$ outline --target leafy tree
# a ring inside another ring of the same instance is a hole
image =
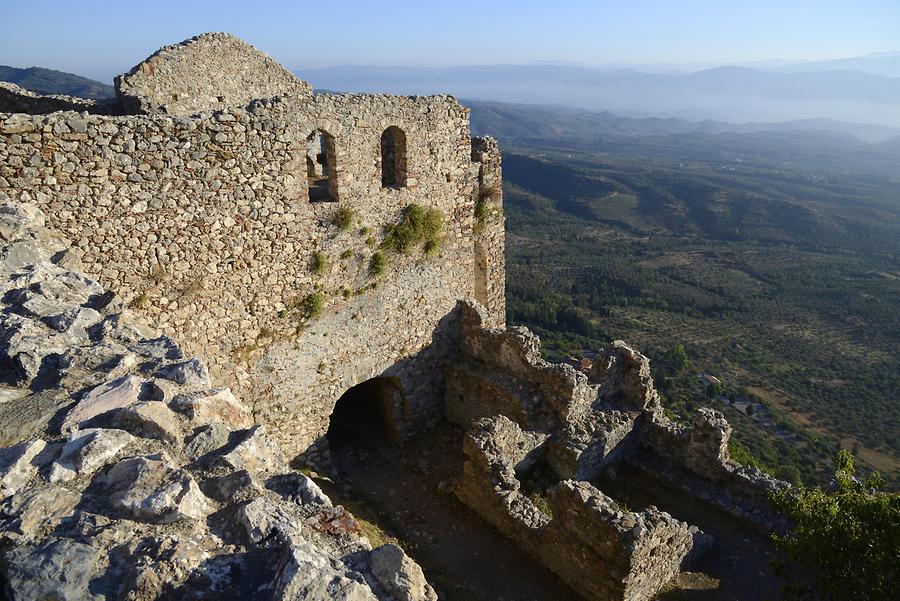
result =
[[[818,487],[787,489],[772,496],[776,507],[794,521],[793,531],[784,535],[772,535],[776,545],[783,552],[788,560],[811,569],[815,579],[814,586],[790,581],[783,590],[786,599],[854,599],[862,601],[895,598],[900,585],[900,494],[879,492],[883,479],[876,473],[860,481],[854,475],[853,456],[842,449],[835,458],[836,468],[834,490],[827,492]],[[776,565],[780,575],[785,576],[784,565]]]

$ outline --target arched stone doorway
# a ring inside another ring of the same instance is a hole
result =
[[[395,444],[400,440],[398,426],[406,410],[406,400],[398,378],[376,377],[354,386],[346,391],[338,400],[330,417],[326,438],[332,450],[345,446],[375,446],[388,443]]]

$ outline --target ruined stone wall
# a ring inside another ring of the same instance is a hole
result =
[[[543,510],[522,493],[517,475],[539,460],[547,441],[547,434],[523,431],[517,424],[502,416],[477,421],[466,437],[464,447],[467,458],[462,475],[452,488],[457,497],[514,542],[560,576],[569,585],[588,599],[607,600],[649,600],[680,571],[681,563],[693,546],[693,538],[687,525],[652,507],[640,512],[628,511],[587,482],[564,480],[551,489]]]
[[[214,373],[254,402],[255,415],[291,453],[299,453],[324,436],[332,406],[347,388],[377,374],[391,375],[401,380],[408,398],[399,410],[401,430],[439,417],[441,373],[436,366],[445,319],[459,299],[472,297],[475,277],[474,226],[480,164],[472,163],[467,111],[449,96],[423,98],[324,94],[316,97],[254,102],[248,107],[190,118],[155,116],[100,117],[66,112],[42,116],[0,114],[0,199],[35,203],[47,213],[51,226],[63,232],[83,258],[86,271],[120,294],[158,326],[176,334],[188,352],[205,357]],[[397,223],[411,202],[438,209],[442,216],[442,246],[429,258],[419,245],[409,256],[383,251],[389,262],[384,275],[372,277],[369,262],[385,236],[383,228]],[[307,196],[306,137],[317,128],[333,136],[338,203],[310,203]],[[381,188],[379,135],[391,125],[402,128],[407,138],[407,187]],[[337,209],[352,210],[351,227],[341,231],[333,222]],[[320,316],[304,319],[311,294],[323,301]],[[314,252],[326,258],[318,274],[312,269]]]
[[[488,321],[484,325],[491,328],[504,328],[505,322],[505,220],[503,212],[502,167],[502,155],[496,141],[488,136],[472,139],[472,160],[480,165],[478,177],[479,186],[475,212],[476,218],[475,243],[475,263],[476,273],[474,298],[488,310]]]
[[[44,114],[57,111],[84,111],[96,114],[115,114],[119,112],[118,104],[115,100],[103,101],[60,95],[43,95],[35,93],[8,82],[0,82],[0,113],[11,113]]]
[[[227,33],[206,33],[160,49],[129,72],[116,78],[116,91],[122,103],[128,113],[163,113],[173,115],[190,115],[209,110],[220,110],[230,107],[243,106],[253,100],[282,96],[306,98],[312,94],[310,86],[299,79],[274,60],[245,42]]]
[[[640,469],[648,470],[673,484],[745,521],[760,527],[767,532],[784,530],[787,521],[776,513],[769,498],[770,494],[790,485],[751,466],[744,466],[730,459],[728,445],[732,428],[720,412],[707,408],[702,408],[697,411],[691,424],[677,424],[669,420],[659,412],[647,416],[642,425],[641,445],[643,449],[631,462]]]

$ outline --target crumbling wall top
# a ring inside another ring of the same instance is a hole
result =
[[[309,84],[300,80],[276,61],[249,44],[230,34],[224,33],[205,33],[176,44],[161,48],[126,74],[118,76],[115,83],[118,96],[127,112],[191,115],[202,111],[244,106],[251,100],[276,96],[310,97],[313,92]]]

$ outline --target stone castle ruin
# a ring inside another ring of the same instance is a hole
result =
[[[85,582],[101,582],[116,565],[114,546],[139,554],[144,536],[160,538],[159,523],[173,524],[195,548],[158,550],[110,598],[151,598],[213,579],[220,590],[240,591],[234,575],[276,553],[279,567],[262,586],[274,598],[436,599],[420,568],[399,549],[372,548],[309,479],[289,467],[329,468],[329,430],[360,414],[391,443],[400,444],[440,422],[455,423],[465,460],[451,487],[455,496],[587,599],[650,599],[683,569],[707,539],[700,531],[654,507],[631,512],[595,486],[602,473],[630,463],[761,528],[776,524],[765,494],[784,484],[728,459],[729,427],[720,414],[704,409],[689,426],[665,418],[644,357],[620,342],[602,351],[589,374],[541,359],[538,339],[525,328],[506,328],[501,156],[495,140],[470,136],[468,111],[453,98],[319,93],[255,48],[227,34],[206,34],[161,49],[117,80],[115,103],[35,94],[0,84],[0,210],[4,248],[3,379],[2,430],[3,534],[23,551],[8,552],[4,580],[11,598],[27,598],[23,582],[53,581],[54,550],[80,556]],[[538,464],[554,475],[544,508],[522,492],[520,477]],[[90,495],[101,480],[117,490],[111,509]],[[212,557],[233,567],[233,576],[216,575]],[[44,508],[41,494],[73,500]],[[132,546],[108,542],[131,531]],[[157,487],[178,486],[175,499]],[[191,526],[206,519],[208,531]]]

